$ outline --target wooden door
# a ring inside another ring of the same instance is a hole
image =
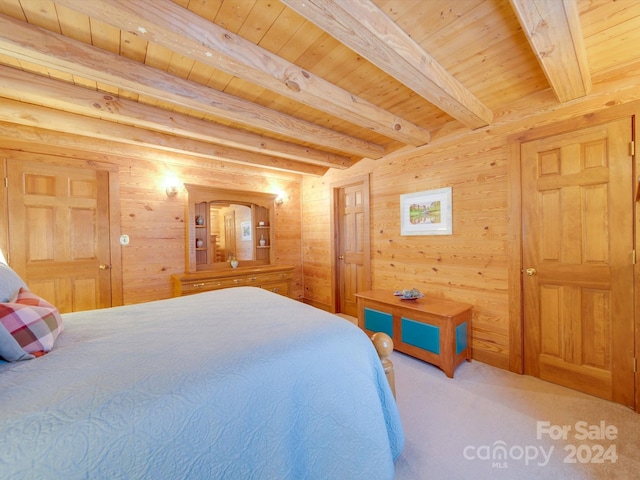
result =
[[[634,356],[633,259],[633,208],[632,159],[629,154],[632,128],[630,120],[626,119],[574,132],[522,144],[524,343],[525,373],[584,392],[630,406],[634,405]]]
[[[11,158],[7,159],[8,196],[9,249],[12,267],[21,275],[31,290],[51,302],[62,312],[76,311],[107,307],[112,305],[112,297],[109,204],[109,175],[107,171],[91,168],[86,165],[76,167],[57,163],[46,156],[32,155],[33,160]]]
[[[226,260],[228,260],[231,255],[237,255],[236,246],[236,232],[235,211],[230,211],[224,213],[224,235]]]
[[[370,290],[370,243],[369,220],[369,197],[368,182],[361,181],[359,182],[341,187],[336,190],[337,202],[337,246],[338,256],[336,266],[338,296],[336,304],[338,312],[357,317],[358,313],[355,294],[360,291]]]

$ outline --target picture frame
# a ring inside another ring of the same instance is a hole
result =
[[[244,241],[251,241],[252,239],[252,235],[251,222],[249,221],[245,221],[240,223],[241,229],[241,240]]]
[[[452,187],[446,187],[444,188],[436,189],[400,195],[400,210],[401,236],[420,235],[452,235]]]

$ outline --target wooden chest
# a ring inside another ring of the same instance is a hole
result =
[[[374,290],[356,293],[358,309],[358,325],[369,335],[379,331],[385,332],[393,339],[394,349],[428,362],[441,368],[452,379],[456,367],[465,360],[471,361],[471,320],[472,305],[435,298],[424,297],[416,300],[403,300],[386,290]]]

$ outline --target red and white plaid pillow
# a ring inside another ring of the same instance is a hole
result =
[[[31,359],[43,355],[52,349],[58,336],[63,330],[63,322],[58,310],[51,304],[26,289],[21,288],[15,301],[11,303],[0,303],[0,356],[8,361]]]

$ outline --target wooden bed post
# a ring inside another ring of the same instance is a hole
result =
[[[381,360],[383,368],[395,399],[396,398],[394,369],[392,361],[388,357],[393,350],[393,341],[385,332],[376,332],[370,337]]]

